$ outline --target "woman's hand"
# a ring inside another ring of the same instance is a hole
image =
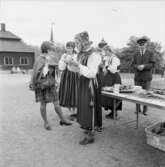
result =
[[[64,62],[67,64],[68,64],[72,61],[72,57],[68,55],[67,54],[64,58]]]
[[[70,62],[69,60],[69,65],[77,67],[79,66],[79,63],[77,61],[73,60],[71,60]]]
[[[73,67],[74,67],[74,68],[78,73],[80,70],[80,66],[79,68],[80,63],[74,60],[73,60],[69,62],[69,65]]]
[[[138,65],[137,67],[139,71],[142,71],[144,69],[144,65]]]

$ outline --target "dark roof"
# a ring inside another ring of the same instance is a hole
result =
[[[0,38],[0,52],[34,52],[34,49],[26,44],[22,41],[20,40],[21,41],[11,40],[1,40]]]
[[[21,40],[21,38],[20,38],[11,32],[9,31],[0,31],[0,39],[10,39],[17,40]]]
[[[26,44],[20,39],[22,38],[20,38],[11,32],[10,31],[6,31],[5,29],[5,25],[3,23],[3,27],[1,27],[0,36],[0,52],[34,52],[34,49]]]

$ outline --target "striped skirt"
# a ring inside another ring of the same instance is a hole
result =
[[[63,71],[61,77],[59,93],[59,101],[61,106],[66,107],[77,107],[77,86],[78,74],[74,72],[69,71],[68,69],[67,69]]]

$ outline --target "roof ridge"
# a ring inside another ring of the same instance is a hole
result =
[[[20,40],[22,39],[13,33],[9,31],[0,31],[0,39],[15,39]]]
[[[0,52],[9,52],[7,51],[11,52],[9,51],[16,52],[34,52],[34,48],[30,46],[21,40],[16,40],[14,41],[10,40],[12,41],[8,40],[0,40]]]

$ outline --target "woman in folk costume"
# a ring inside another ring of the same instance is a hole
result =
[[[66,50],[67,52],[63,54],[59,62],[59,69],[62,70],[62,74],[61,77],[59,95],[60,105],[64,107],[68,107],[70,110],[72,109],[73,114],[71,114],[71,119],[74,119],[76,116],[75,110],[77,106],[77,79],[78,75],[75,67],[70,65],[69,62],[72,60],[77,60],[77,55],[74,49],[75,49],[75,43],[71,41],[66,43]]]
[[[114,84],[121,84],[121,78],[119,73],[120,59],[112,52],[111,48],[107,45],[106,45],[102,48],[103,52],[103,55],[105,55],[103,60],[104,62],[104,67],[103,72],[104,70],[104,75],[102,83],[103,88],[105,86],[114,86]],[[107,118],[113,119],[113,112],[114,114],[113,107],[113,98],[109,98],[109,97],[102,96],[102,105],[105,109],[106,110],[110,109],[111,111],[110,113],[106,115],[106,119]],[[122,101],[120,100],[116,100],[116,110],[121,110],[122,108]]]
[[[51,130],[51,128],[48,122],[47,118],[46,109],[47,103],[52,103],[54,104],[54,108],[60,119],[60,125],[71,125],[71,123],[66,120],[63,115],[61,109],[59,105],[58,93],[56,87],[57,89],[56,74],[56,68],[57,64],[53,63],[52,59],[52,55],[51,53],[54,47],[52,43],[48,41],[46,41],[42,43],[41,48],[41,52],[42,52],[35,62],[33,69],[33,73],[31,79],[30,88],[35,91],[35,94],[36,102],[40,102],[40,108],[41,116],[44,122],[44,128],[47,130]]]
[[[103,48],[107,45],[109,44],[103,39],[98,43],[97,49],[98,47],[98,51],[101,56],[102,60],[102,63],[100,64],[99,71],[100,76],[101,80],[101,82],[103,82],[104,74],[103,70],[104,68],[104,56],[106,55],[102,54],[103,50]]]
[[[84,138],[80,142],[81,145],[85,145],[94,142],[94,136],[92,132],[95,126],[96,127],[102,127],[102,120],[101,105],[100,100],[101,102],[101,82],[97,74],[98,72],[98,68],[101,62],[101,57],[91,46],[92,42],[90,40],[89,42],[89,37],[88,32],[84,31],[76,35],[75,38],[76,46],[79,52],[77,58],[77,62],[73,61],[72,64],[73,65],[79,70],[78,85],[78,95],[77,116],[77,120],[81,127],[85,130],[84,133]]]

